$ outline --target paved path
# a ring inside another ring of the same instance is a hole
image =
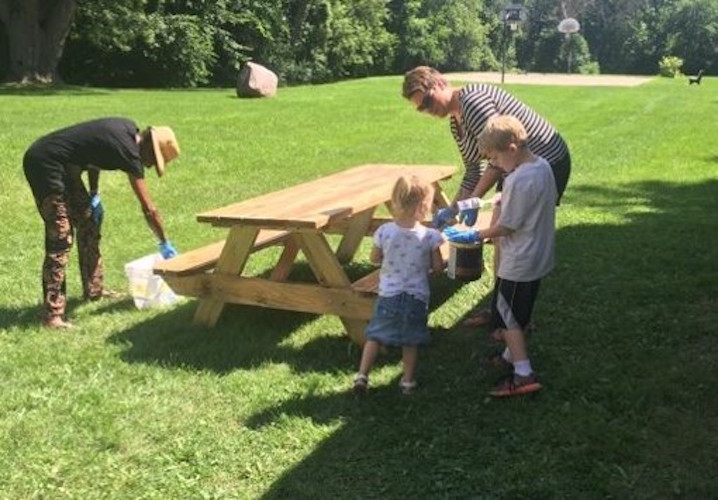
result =
[[[637,86],[652,80],[656,77],[649,76],[613,75],[595,75],[531,73],[523,74],[505,73],[504,84],[555,85],[578,86]],[[494,84],[501,84],[501,72],[462,72],[460,73],[449,73],[445,74],[450,80],[468,82],[478,82]]]

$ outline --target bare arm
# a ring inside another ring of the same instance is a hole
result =
[[[88,168],[88,180],[91,197],[99,192],[99,184],[100,170],[96,168]]]
[[[479,231],[482,238],[496,238],[504,236],[509,236],[515,232],[513,229],[503,226],[496,224],[486,229]]]
[[[501,170],[497,168],[489,166],[483,174],[472,192],[470,197],[481,197],[493,187],[498,181],[501,178],[502,174]]]
[[[383,254],[382,249],[376,246],[373,246],[370,255],[370,262],[374,264],[379,265],[382,263],[383,259]]]
[[[444,264],[443,259],[441,254],[440,247],[437,246],[434,250],[433,249],[431,254],[432,264],[432,273],[435,275],[439,275],[443,272]]]
[[[475,197],[480,198],[494,186],[502,175],[500,170],[492,167],[488,167],[481,177],[479,181],[472,191],[461,187],[454,197],[451,203],[452,208],[457,209],[457,203],[462,200]]]
[[[161,242],[165,242],[166,238],[161,218],[159,213],[152,203],[146,183],[145,179],[128,176],[132,187],[140,204],[147,223],[148,225]]]

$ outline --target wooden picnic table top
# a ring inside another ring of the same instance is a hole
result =
[[[440,165],[410,165],[371,164],[356,167],[278,191],[269,193],[244,201],[204,212],[197,215],[197,220],[217,226],[229,227],[237,224],[279,229],[321,229],[332,223],[389,201],[395,180],[401,175],[416,175],[430,183],[434,183],[451,177],[456,171],[456,166]]]

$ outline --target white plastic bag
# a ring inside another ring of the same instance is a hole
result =
[[[156,262],[162,260],[162,256],[158,253],[145,256],[135,260],[125,265],[125,271],[129,281],[129,285],[130,293],[134,301],[135,306],[140,309],[167,306],[175,303],[178,299],[178,297],[161,277],[153,274],[153,267]]]

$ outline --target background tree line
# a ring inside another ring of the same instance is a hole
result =
[[[443,70],[498,70],[505,47],[507,68],[533,72],[567,72],[570,56],[572,72],[597,73],[656,74],[659,61],[668,54],[684,59],[684,72],[718,71],[718,0],[527,0],[520,2],[529,16],[516,33],[507,30],[499,14],[507,0],[221,0],[0,0],[0,77],[12,81],[64,81],[68,83],[107,86],[174,87],[234,84],[240,65],[250,59],[273,69],[285,83],[320,82],[364,76],[400,73],[418,64],[428,64]],[[580,20],[581,32],[568,37],[556,31],[559,20],[569,16]]]

